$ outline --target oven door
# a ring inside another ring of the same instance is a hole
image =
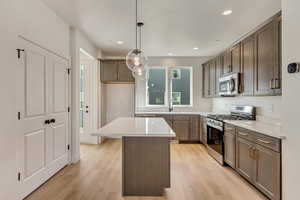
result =
[[[215,128],[208,125],[207,126],[207,141],[208,153],[217,161],[221,164],[223,165],[224,163],[223,157],[224,153],[224,148],[223,135],[224,135],[223,131],[220,130]]]

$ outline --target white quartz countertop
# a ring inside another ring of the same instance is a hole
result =
[[[281,127],[280,125],[273,123],[275,124],[270,123],[266,123],[258,121],[249,121],[239,120],[241,121],[235,120],[225,120],[224,122],[235,126],[247,129],[253,131],[269,136],[281,139],[285,139],[286,137],[282,134]]]
[[[129,137],[176,137],[175,133],[166,122],[163,118],[118,118],[101,128],[91,135],[95,136],[118,137],[124,137],[122,136]]]
[[[161,115],[159,114],[164,115],[200,115],[206,117],[208,116],[206,115],[212,114],[214,113],[209,112],[205,112],[189,111],[174,111],[170,112],[160,111],[137,111],[139,112],[135,112],[135,114],[142,115],[156,115],[154,114]]]

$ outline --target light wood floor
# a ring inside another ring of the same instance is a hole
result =
[[[267,200],[264,196],[258,192],[231,169],[228,167],[222,167],[211,158],[206,152],[204,147],[199,144],[172,144],[171,157],[171,188],[166,190],[164,197],[121,197],[121,142],[118,140],[108,140],[102,145],[81,145],[81,162],[75,165],[72,165],[65,168],[27,198],[26,200],[153,200],[160,200],[164,199],[171,200]]]

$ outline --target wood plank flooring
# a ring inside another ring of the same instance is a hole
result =
[[[121,197],[121,140],[107,140],[103,145],[81,145],[81,159],[80,163],[66,167],[37,190],[25,199],[28,200],[268,200],[266,198],[232,170],[228,167],[222,167],[207,154],[204,147],[199,144],[171,144],[171,188],[166,190],[164,197]]]

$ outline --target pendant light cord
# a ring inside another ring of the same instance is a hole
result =
[[[136,0],[136,49],[138,49],[138,0]]]

